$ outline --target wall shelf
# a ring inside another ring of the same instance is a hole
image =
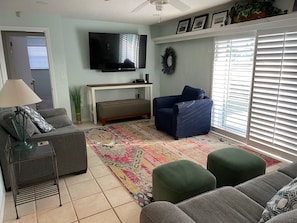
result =
[[[189,32],[181,34],[177,34],[160,37],[153,38],[154,44],[161,44],[175,42],[191,40],[212,37],[219,36],[236,34],[240,33],[256,31],[256,30],[263,29],[278,28],[292,26],[296,26],[297,22],[297,12],[289,14],[271,17],[245,22],[228,25],[220,28],[210,28],[197,31]]]

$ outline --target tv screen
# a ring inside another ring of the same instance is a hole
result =
[[[97,33],[89,32],[89,42],[90,64],[90,69],[93,69],[105,71],[133,71],[139,68],[145,68],[146,64],[146,49],[147,37],[146,35],[130,34],[124,34],[102,33]]]

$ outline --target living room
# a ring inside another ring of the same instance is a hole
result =
[[[209,36],[205,38],[195,38],[185,41],[174,40],[159,44],[156,44],[154,38],[166,36],[175,35],[178,23],[182,19],[190,18],[207,13],[219,12],[230,8],[230,4],[217,7],[192,14],[158,24],[150,25],[142,25],[138,24],[91,20],[68,18],[53,14],[33,13],[20,12],[18,15],[15,10],[0,10],[0,31],[17,31],[40,32],[45,33],[48,44],[50,55],[50,66],[53,89],[54,107],[65,107],[68,114],[72,114],[72,119],[75,119],[71,105],[69,94],[69,88],[73,86],[82,86],[82,118],[83,122],[87,122],[91,120],[87,99],[87,95],[86,84],[130,83],[134,80],[142,77],[146,73],[150,74],[150,80],[153,84],[153,96],[156,97],[166,95],[171,95],[180,94],[183,88],[187,84],[205,89],[207,95],[211,95],[212,91],[212,75],[214,52],[214,36]],[[88,42],[88,32],[97,32],[136,33],[148,35],[147,48],[147,57],[146,68],[132,72],[114,72],[108,73],[89,70]],[[177,65],[174,75],[166,75],[162,73],[161,57],[167,47],[173,47],[177,54]],[[3,51],[0,53],[1,69],[1,78],[0,85],[2,86],[6,80],[4,68],[5,67]],[[292,1],[277,1],[283,10],[288,8]],[[252,21],[250,26],[258,26],[258,22]],[[292,26],[295,26],[292,22],[297,20],[287,15],[290,17]],[[211,15],[209,15],[208,24],[210,27],[211,19]],[[277,23],[276,28],[287,21],[283,22]],[[223,35],[219,31],[217,35]],[[276,26],[270,23],[269,26]],[[276,17],[274,21],[279,21]],[[241,29],[233,31],[235,33]]]

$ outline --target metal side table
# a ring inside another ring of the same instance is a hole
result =
[[[39,142],[34,142],[32,149],[22,150],[16,150],[16,145],[10,143],[10,137],[8,140],[6,147],[6,156],[8,163],[8,167],[10,178],[12,194],[13,194],[14,201],[17,219],[19,219],[18,211],[17,206],[51,196],[58,195],[59,197],[59,203],[62,207],[60,192],[57,163],[55,151],[51,142],[47,141]],[[27,180],[22,179],[23,176],[29,174],[25,174],[26,169],[32,172],[32,177],[30,180],[26,179]]]

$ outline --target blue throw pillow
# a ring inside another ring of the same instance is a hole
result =
[[[180,97],[179,96],[179,100],[180,102],[187,101],[202,99],[205,97],[205,91],[202,89],[190,87],[191,86],[186,85],[184,88],[182,93]]]

